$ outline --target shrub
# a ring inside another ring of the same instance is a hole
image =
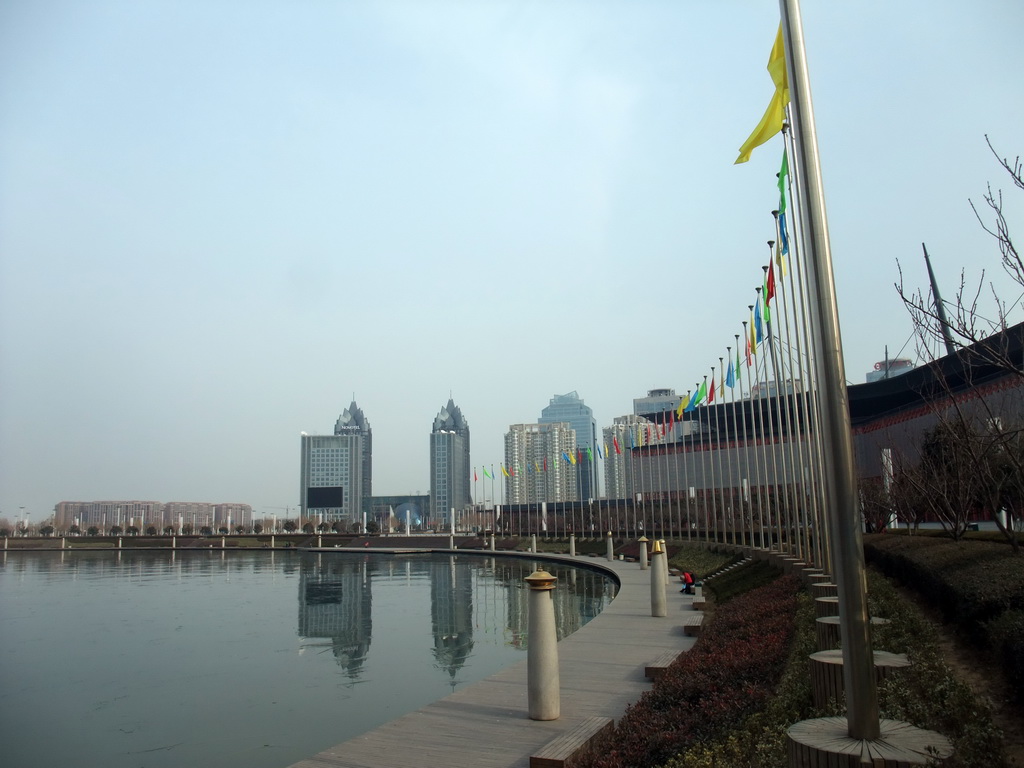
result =
[[[796,576],[787,576],[732,600],[716,610],[715,617],[690,652],[680,657],[639,701],[631,705],[617,724],[608,750],[581,763],[596,768],[624,768],[628,766],[657,765],[698,744],[709,741],[738,726],[752,713],[767,706],[788,657],[800,585]]]

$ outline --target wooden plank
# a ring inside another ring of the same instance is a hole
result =
[[[594,716],[585,719],[572,729],[551,740],[543,747],[530,757],[530,768],[564,768],[575,755],[594,740],[611,729],[613,723],[612,719],[607,717]]]
[[[648,662],[645,666],[645,676],[649,679],[653,680],[663,675],[665,671],[684,651],[670,651],[662,654],[652,661]]]

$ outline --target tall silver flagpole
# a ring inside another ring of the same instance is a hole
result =
[[[801,221],[806,237],[813,312],[815,319],[815,360],[820,390],[826,460],[826,475],[838,591],[845,691],[848,703],[848,734],[853,739],[877,740],[880,734],[877,692],[870,635],[865,568],[857,493],[855,464],[842,345],[823,188],[799,5],[798,0],[780,0],[780,5],[795,138],[800,160],[797,170],[805,197]]]
[[[760,548],[770,549],[770,546],[765,546],[764,539],[765,525],[763,503],[761,493],[761,475],[757,444],[760,438],[758,425],[754,420],[754,396],[751,381],[750,366],[748,362],[746,370],[748,399],[750,403],[749,412],[749,437],[745,427],[745,438],[748,438],[748,451],[752,453],[754,461],[753,473],[748,480],[748,485],[751,489],[751,499],[753,503],[754,493],[756,487],[758,528]],[[745,343],[749,345],[749,337],[748,321],[743,321]],[[753,506],[751,512],[753,523]],[[751,313],[753,308],[750,304]],[[755,485],[750,485],[751,481]]]
[[[814,368],[807,270],[802,266],[803,236],[801,228],[797,226],[790,234],[790,262],[789,276],[791,289],[798,298],[800,325],[799,345],[802,376],[805,382],[803,403],[808,421],[807,433],[809,437],[808,450],[811,461],[811,482],[813,506],[815,515],[815,531],[821,566],[828,575],[834,573],[831,545],[831,532],[827,523],[824,472],[824,448],[822,444],[822,421],[816,376]],[[791,131],[784,124],[783,133],[790,150],[790,166],[800,161],[794,157],[796,150]],[[788,175],[790,198],[796,200],[803,196],[793,172]],[[790,210],[799,222],[800,212],[796,207]]]
[[[749,514],[750,521],[749,526],[750,537],[748,545],[752,550],[755,546],[754,533],[754,511],[753,498],[750,492],[750,481],[752,477],[750,457],[751,453],[749,443],[747,410],[743,403],[743,381],[741,371],[736,370],[736,380],[740,390],[739,396],[743,429],[742,435],[743,455],[743,466],[741,470],[741,475],[746,475],[740,479],[740,493],[741,509],[745,510],[744,515]],[[737,355],[741,348],[738,333],[735,337]],[[734,410],[734,419],[738,417]]]

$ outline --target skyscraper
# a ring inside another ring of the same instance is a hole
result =
[[[638,427],[648,427],[652,423],[642,416],[632,415],[614,417],[612,426],[603,428],[604,443],[608,446],[604,461],[606,496],[610,499],[625,499],[632,498],[637,485],[633,476],[633,466],[631,449],[634,444]]]
[[[372,431],[363,413],[353,401],[337,420],[333,435],[308,435],[303,433],[301,440],[300,493],[301,514],[305,517],[318,516],[328,523],[339,522],[351,523],[361,521],[363,511],[369,506],[372,466]]]
[[[597,457],[593,452],[597,445],[596,432],[596,424],[592,409],[586,406],[575,391],[562,395],[556,395],[550,400],[549,405],[542,410],[538,423],[542,424],[563,422],[567,423],[575,430],[577,450],[582,454],[582,462],[577,465],[580,476],[580,500],[586,500],[600,496],[597,480]]]
[[[472,503],[470,492],[470,429],[461,411],[450,398],[448,402],[439,412],[434,420],[430,437],[431,518],[435,525],[446,527],[450,524],[449,515],[452,509],[461,511]]]
[[[583,466],[578,463],[573,465],[563,459],[561,455],[576,455],[576,432],[565,422],[543,424],[512,424],[505,436],[505,466],[511,470],[511,477],[505,478],[508,503],[517,504],[564,501],[575,501],[579,499],[579,485],[577,471]]]

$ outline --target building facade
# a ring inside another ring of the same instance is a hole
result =
[[[640,428],[645,428],[653,424],[645,418],[636,414],[617,417],[613,420],[613,426],[603,428],[604,448],[604,472],[606,497],[610,499],[627,499],[632,497],[636,484],[633,479],[630,449],[635,445],[635,435]]]
[[[471,477],[470,460],[470,432],[469,427],[460,409],[451,398],[434,419],[430,436],[431,524],[444,528],[450,525],[451,510],[461,511],[471,505],[470,481]]]
[[[204,527],[216,531],[223,527],[233,532],[236,526],[241,525],[247,529],[252,527],[252,509],[250,505],[239,503],[181,502],[169,502],[125,500],[108,501],[63,501],[54,506],[54,526],[57,531],[68,531],[76,525],[83,533],[94,527],[100,534],[107,534],[115,526],[124,531],[134,527],[144,534],[151,528],[162,534],[167,528],[179,534],[185,531],[200,532]]]
[[[371,495],[372,461],[372,430],[362,411],[353,400],[349,408],[345,409],[336,422],[333,435],[302,435],[300,467],[300,509],[302,517],[314,517],[328,524],[339,522],[349,525],[362,521],[364,512],[368,511]]]
[[[505,436],[505,464],[508,474],[505,478],[506,490],[505,498],[508,504],[524,504],[544,502],[575,501],[587,496],[581,496],[581,469],[592,462],[585,461],[573,463],[565,461],[563,456],[577,456],[576,431],[566,422],[511,425]]]
[[[674,389],[664,388],[648,390],[647,397],[633,399],[633,414],[637,416],[646,416],[650,414],[660,414],[674,410],[678,407],[680,400]]]
[[[599,496],[597,467],[598,463],[593,453],[597,446],[597,431],[592,409],[585,405],[584,401],[574,391],[563,395],[555,395],[541,413],[538,424],[568,423],[575,432],[576,446],[584,461],[578,463],[579,480],[578,485],[579,498],[585,500]]]

